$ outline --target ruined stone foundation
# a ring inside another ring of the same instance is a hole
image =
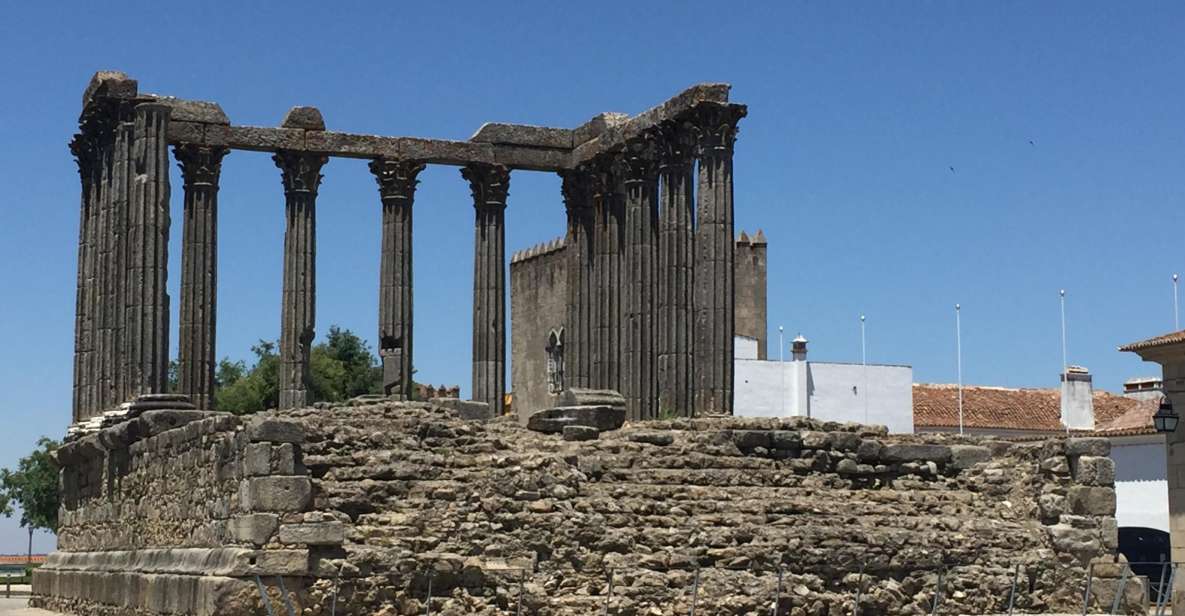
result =
[[[1110,444],[1098,438],[1012,443],[945,436],[887,436],[883,429],[796,419],[691,419],[633,424],[579,443],[527,431],[511,420],[463,421],[450,409],[424,403],[386,402],[262,414],[251,418],[196,411],[153,411],[62,447],[64,499],[58,550],[34,576],[34,605],[84,615],[266,614],[261,587],[276,614],[286,614],[282,593],[298,614],[582,614],[655,615],[696,614],[772,614],[849,615],[859,593],[860,614],[929,614],[942,578],[939,614],[1005,613],[1015,578],[1017,613],[1080,612],[1087,564],[1113,561],[1117,538]],[[1123,565],[1094,565],[1093,594],[1101,612],[1109,610]],[[1138,613],[1143,584],[1128,580],[1122,611]]]

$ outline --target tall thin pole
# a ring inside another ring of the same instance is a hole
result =
[[[1061,339],[1062,347],[1063,369],[1062,377],[1063,379],[1063,392],[1066,391],[1066,384],[1068,381],[1068,366],[1067,353],[1066,330],[1065,305],[1065,289],[1059,291],[1060,298],[1061,320]],[[1068,420],[1066,423],[1066,430],[1067,436],[1070,432],[1070,428]]]
[[[868,395],[867,386],[868,382],[867,373],[867,362],[865,324],[865,315],[860,314],[861,336],[862,368],[863,385],[864,421],[867,424],[869,420],[868,405]]]
[[[957,359],[957,383],[959,434],[964,435],[963,387],[961,352],[961,308],[960,304],[955,304],[956,322],[956,337]]]
[[[779,338],[779,371],[781,378],[781,401],[781,416],[787,416],[786,403],[786,379],[784,361],[784,341],[783,337],[784,327],[780,325],[778,326]]]
[[[1173,288],[1174,323],[1174,331],[1180,330],[1179,321],[1178,285],[1178,274],[1174,273],[1172,276]]]

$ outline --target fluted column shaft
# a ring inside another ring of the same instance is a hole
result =
[[[106,316],[108,334],[106,343],[109,360],[107,384],[104,407],[128,401],[135,395],[129,375],[130,365],[133,359],[127,352],[128,291],[131,279],[129,266],[131,251],[130,240],[131,202],[136,184],[140,181],[135,158],[136,121],[125,109],[115,129],[111,176],[112,180],[108,232],[111,238],[104,267],[109,270],[104,286],[109,311]],[[167,163],[163,172],[166,179],[165,206],[166,238],[168,233],[168,205]],[[167,354],[168,344],[168,324],[166,315],[164,339]],[[167,314],[168,299],[166,294],[164,305]],[[163,155],[167,162],[167,151]]]
[[[692,297],[694,226],[694,205],[692,185],[693,161],[693,138],[690,127],[682,123],[668,123],[661,128],[658,141],[659,162],[660,204],[658,248],[659,268],[657,291],[658,311],[658,363],[659,411],[686,416],[692,415],[691,392],[692,366]]]
[[[306,405],[309,376],[308,365],[312,342],[315,336],[316,244],[315,238],[316,196],[322,177],[320,170],[327,161],[326,156],[294,151],[279,151],[272,157],[282,174],[285,197],[286,229],[284,239],[284,254],[280,345],[279,408],[298,408]]]
[[[92,407],[92,349],[93,327],[90,312],[94,287],[93,279],[95,267],[93,245],[95,234],[96,195],[100,180],[98,173],[101,157],[100,145],[93,122],[87,122],[71,142],[70,149],[76,159],[81,182],[81,194],[77,270],[75,336],[72,422],[78,422],[85,418]]]
[[[623,305],[623,344],[625,356],[621,372],[622,388],[626,398],[629,417],[636,420],[656,418],[658,414],[655,314],[657,226],[657,181],[652,140],[646,139],[629,143],[624,156],[626,203],[625,241],[623,253],[623,274],[625,294]]]
[[[127,277],[125,291],[126,304],[123,349],[128,365],[126,387],[128,398],[143,394],[164,392],[167,386],[169,317],[169,298],[167,292],[167,273],[169,226],[169,181],[167,139],[170,107],[156,103],[142,103],[135,106],[131,177],[127,221],[128,233],[125,260]]]
[[[379,298],[379,351],[383,364],[383,379],[384,393],[406,401],[412,396],[413,322],[413,261],[412,244],[414,196],[418,174],[426,167],[422,162],[383,159],[371,162],[370,168],[376,177],[382,202],[380,283]]]
[[[562,172],[562,189],[567,215],[567,228],[565,240],[565,253],[567,289],[567,305],[565,327],[565,377],[571,387],[590,388],[590,372],[592,361],[593,244],[594,213],[589,174],[587,169]]]
[[[621,390],[623,321],[622,314],[622,249],[626,227],[625,214],[624,174],[620,155],[615,154],[599,161],[597,177],[594,182],[594,207],[595,297],[593,367],[591,381],[594,388]]]
[[[697,108],[693,117],[698,133],[698,175],[694,286],[694,408],[696,413],[731,413],[733,409],[734,313],[734,294],[733,150],[737,123],[746,111],[743,106],[708,103]]]
[[[472,375],[473,399],[487,403],[495,415],[502,414],[505,391],[505,236],[504,219],[510,172],[502,165],[471,164],[462,168],[461,174],[470,184],[475,211],[474,286]]]
[[[178,373],[178,393],[186,394],[198,409],[214,409],[216,354],[217,258],[217,199],[221,162],[228,150],[222,147],[184,144],[175,146],[174,153],[181,171],[184,187]]]

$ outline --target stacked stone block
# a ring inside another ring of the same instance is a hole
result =
[[[1093,564],[1095,609],[1109,609],[1124,568],[1112,562],[1118,536],[1114,516],[1114,472],[1105,439],[1010,442],[949,436],[889,436],[880,428],[799,419],[685,419],[635,423],[587,441],[529,432],[508,421],[464,421],[449,407],[413,402],[363,403],[265,414],[250,420],[191,411],[153,411],[65,446],[60,454],[65,492],[59,550],[35,576],[35,604],[86,614],[263,614],[254,576],[259,574],[277,611],[280,577],[295,607],[325,614],[336,595],[338,614],[424,613],[431,580],[434,613],[509,614],[517,610],[521,587],[525,614],[602,613],[612,577],[611,613],[687,614],[698,574],[697,609],[709,614],[770,612],[782,573],[781,613],[844,613],[862,583],[861,614],[928,613],[941,570],[945,591],[943,613],[1002,613],[1017,564],[1023,579],[1016,598],[1019,611],[1055,613],[1079,610],[1087,567]],[[1124,613],[1140,610],[1141,583],[1128,580]]]

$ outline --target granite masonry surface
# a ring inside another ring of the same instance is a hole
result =
[[[580,442],[528,431],[508,417],[487,422],[461,420],[455,411],[431,403],[360,401],[245,417],[202,411],[150,411],[61,447],[63,498],[58,549],[34,575],[34,606],[89,616],[177,614],[214,615],[265,614],[260,584],[277,614],[287,613],[279,595],[285,591],[299,614],[541,614],[687,614],[693,599],[700,614],[770,614],[777,595],[781,614],[849,615],[859,585],[861,614],[929,614],[940,574],[943,580],[942,614],[1005,613],[1014,574],[1018,573],[1017,612],[1079,612],[1086,566],[1093,562],[1095,602],[1109,609],[1122,565],[1108,564],[1117,544],[1113,464],[1106,439],[1058,439],[1017,443],[942,435],[890,436],[881,428],[800,419],[699,418],[633,423]],[[1144,588],[1129,580],[1123,610],[1136,614]]]

